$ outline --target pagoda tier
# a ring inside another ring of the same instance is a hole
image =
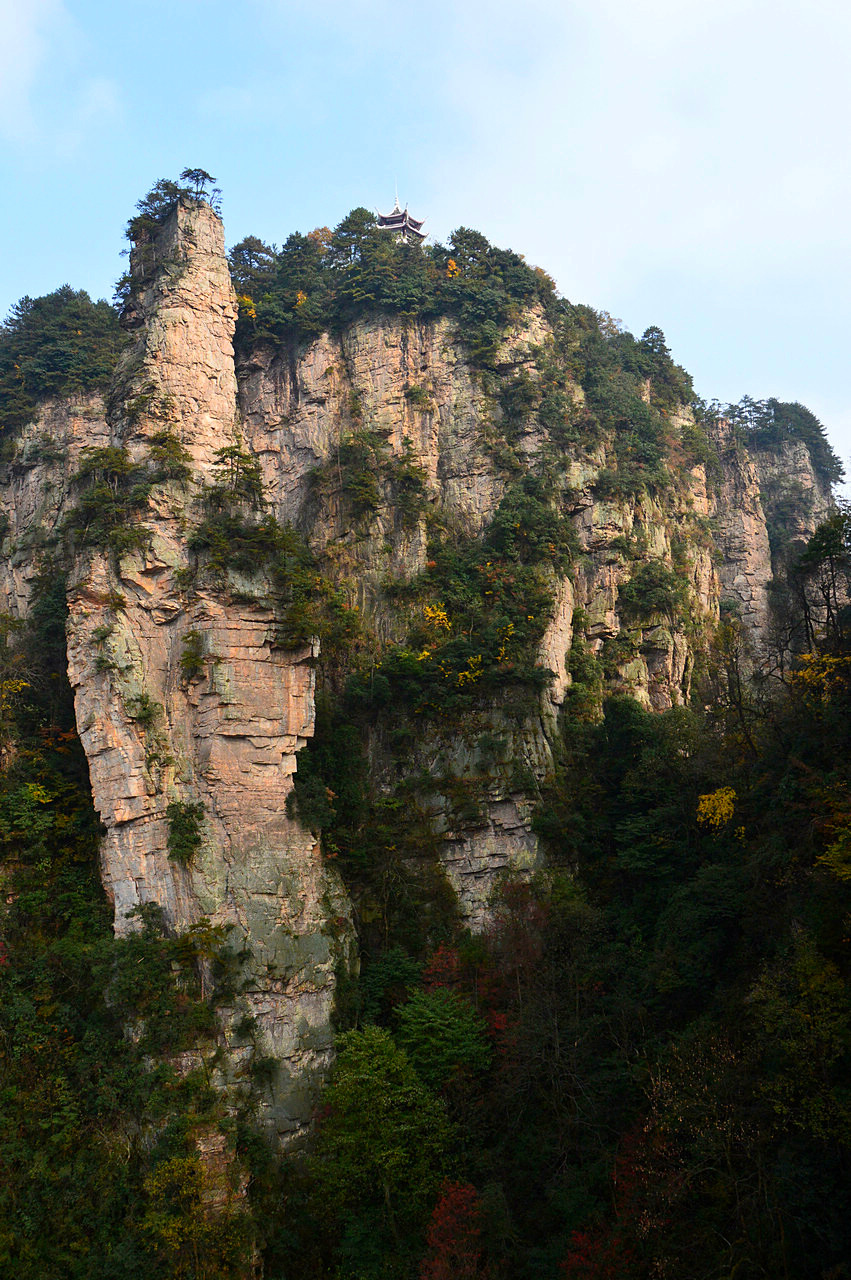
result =
[[[415,242],[424,240],[426,235],[421,229],[425,220],[416,220],[409,213],[406,207],[403,211],[400,207],[397,200],[393,210],[388,214],[378,214],[378,228],[392,232],[407,242],[411,240]]]

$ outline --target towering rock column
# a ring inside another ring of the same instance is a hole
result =
[[[95,804],[106,829],[101,852],[103,882],[113,902],[118,933],[137,927],[134,909],[154,902],[171,928],[184,929],[202,918],[232,927],[233,950],[243,952],[242,990],[230,1020],[249,1012],[256,1018],[256,1052],[279,1060],[267,1111],[283,1138],[299,1128],[310,1112],[313,1085],[329,1062],[335,967],[348,953],[351,935],[348,903],[336,874],[323,865],[316,840],[284,812],[299,749],[314,730],[314,648],[286,651],[273,646],[275,618],[262,593],[192,586],[186,533],[198,516],[198,493],[216,461],[216,451],[235,441],[236,393],[232,339],[237,309],[225,260],[222,224],[209,205],[181,201],[152,242],[137,246],[130,260],[134,294],[126,316],[137,337],[118,369],[108,417],[112,443],[141,465],[164,432],[178,439],[192,461],[192,481],[157,484],[141,518],[150,531],[147,548],[117,558],[108,551],[81,551],[70,593],[69,664],[79,731],[89,762]],[[201,845],[187,866],[168,854],[169,832],[181,816],[193,824],[200,815]],[[232,1067],[245,1052],[231,1054]]]
[[[769,586],[772,576],[772,560],[767,527],[760,495],[759,473],[748,452],[741,447],[729,422],[721,418],[715,426],[715,438],[721,465],[715,508],[715,538],[720,554],[717,570],[721,584],[722,598],[737,602],[743,628],[757,653],[762,653],[768,641],[771,617]]]

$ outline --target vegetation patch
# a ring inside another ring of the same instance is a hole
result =
[[[681,572],[667,566],[663,561],[654,559],[640,562],[630,579],[619,587],[618,603],[619,611],[625,620],[632,623],[648,623],[661,616],[674,622],[686,605],[690,594],[687,580]]]
[[[202,827],[204,812],[204,804],[181,801],[171,801],[167,807],[166,814],[168,825],[168,856],[183,867],[191,866],[203,842]]]
[[[776,451],[786,442],[800,442],[805,444],[816,472],[826,486],[843,480],[844,466],[831,447],[823,425],[812,412],[799,403],[781,402],[773,398],[762,401],[755,401],[745,396],[737,405],[713,406],[715,410],[733,423],[745,445],[756,450]]]
[[[151,904],[137,911],[138,930],[119,940],[113,933],[111,911],[98,876],[99,821],[93,809],[87,763],[77,736],[65,658],[65,581],[55,565],[46,566],[35,584],[30,617],[20,632],[6,632],[0,645],[5,730],[15,733],[16,749],[0,771],[0,877],[4,886],[0,934],[0,1272],[29,1280],[53,1276],[106,1280],[118,1270],[145,1280],[222,1280],[247,1271],[258,1231],[252,1207],[233,1193],[199,1156],[199,1144],[215,1135],[236,1184],[242,1175],[232,1108],[210,1084],[216,1073],[217,1005],[234,1001],[239,965],[228,949],[226,931],[202,922],[183,935],[167,935],[158,909]],[[12,669],[26,682],[25,697],[11,699],[8,684]],[[244,1104],[250,1113],[252,1094],[246,1079]]]
[[[85,291],[76,291],[65,285],[53,292],[35,299],[26,297],[16,304],[0,328],[0,431],[12,431],[34,420],[41,402],[49,398],[72,397],[105,389],[127,340],[119,325],[116,310],[106,301],[93,302]]]

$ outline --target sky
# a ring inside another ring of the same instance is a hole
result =
[[[802,401],[823,421],[836,451],[851,472],[851,261],[848,250],[851,185],[851,6],[844,0],[502,0],[146,0],[0,0],[0,319],[22,295],[38,296],[66,283],[107,298],[125,266],[123,231],[138,199],[159,179],[201,166],[218,179],[228,245],[251,233],[278,245],[293,231],[335,224],[354,206],[389,209],[395,189],[436,240],[464,224],[548,270],[565,297],[608,312],[639,336],[650,324],[663,328],[674,357],[692,373],[698,395],[728,402],[750,397]]]

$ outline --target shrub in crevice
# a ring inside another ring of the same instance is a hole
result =
[[[168,825],[168,856],[180,865],[186,867],[191,866],[202,843],[202,825],[205,809],[201,802],[171,801],[167,807],[166,814]]]

